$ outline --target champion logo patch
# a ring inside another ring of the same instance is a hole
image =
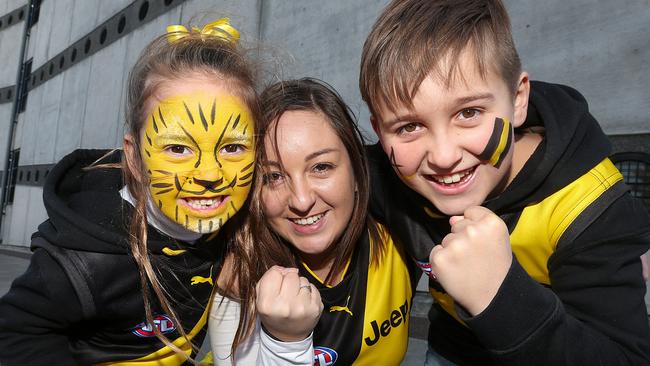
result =
[[[334,365],[338,357],[338,355],[336,351],[330,348],[319,346],[314,348],[314,366],[329,366]]]
[[[160,333],[167,334],[175,331],[176,328],[171,319],[167,315],[162,314],[154,316],[153,325],[149,324],[146,324],[146,322],[141,323],[133,329],[132,333],[139,337],[155,337],[154,326],[159,329]]]

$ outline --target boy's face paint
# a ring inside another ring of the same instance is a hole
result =
[[[486,147],[479,156],[480,160],[487,161],[492,165],[498,168],[507,156],[513,141],[514,132],[510,124],[507,119],[496,117],[494,124],[494,129]]]
[[[449,84],[431,74],[424,79],[413,99],[413,108],[402,106],[393,111],[388,108],[379,108],[375,129],[394,169],[405,184],[428,200],[446,215],[460,215],[469,207],[482,204],[485,200],[500,193],[516,173],[512,170],[513,140],[512,128],[524,123],[522,118],[513,123],[520,96],[514,96],[501,77],[490,69],[484,77],[476,70],[473,55],[463,52],[459,59],[461,77],[453,78]]]
[[[248,109],[240,99],[231,95],[198,91],[193,93],[177,95],[164,99],[152,108],[141,137],[141,155],[150,178],[150,193],[154,202],[167,217],[189,230],[200,233],[209,233],[217,231],[241,208],[249,193],[254,167],[254,122]]]

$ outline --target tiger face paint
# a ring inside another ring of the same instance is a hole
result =
[[[254,169],[254,122],[246,105],[238,98],[231,95],[200,92],[176,95],[162,100],[152,108],[141,136],[141,154],[150,179],[149,189],[153,201],[166,216],[186,229],[199,233],[217,232],[243,205],[249,193]]]
[[[506,156],[512,144],[514,132],[511,125],[507,119],[496,117],[494,124],[494,128],[489,140],[484,150],[479,156],[481,160],[489,162],[493,166],[498,168],[501,164]]]

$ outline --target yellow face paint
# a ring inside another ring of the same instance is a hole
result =
[[[150,180],[150,192],[154,202],[167,217],[189,230],[200,233],[215,232],[241,208],[249,193],[254,169],[254,123],[249,110],[239,98],[230,95],[200,92],[186,95],[177,95],[163,100],[152,109],[141,137],[141,152]]]

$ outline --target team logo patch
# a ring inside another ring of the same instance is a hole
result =
[[[146,324],[146,322],[141,323],[135,327],[132,331],[136,336],[141,337],[155,337],[154,329],[153,328],[154,326],[159,329],[160,333],[167,334],[175,331],[176,328],[171,319],[167,315],[162,314],[154,316],[153,322],[153,326],[150,324]]]
[[[431,266],[429,262],[425,262],[417,260],[415,260],[415,261],[417,265],[424,273],[426,275],[430,278],[435,280],[436,279],[434,274],[432,272]]]
[[[334,365],[338,357],[338,355],[336,351],[330,348],[319,346],[314,348],[314,366],[329,366]]]

